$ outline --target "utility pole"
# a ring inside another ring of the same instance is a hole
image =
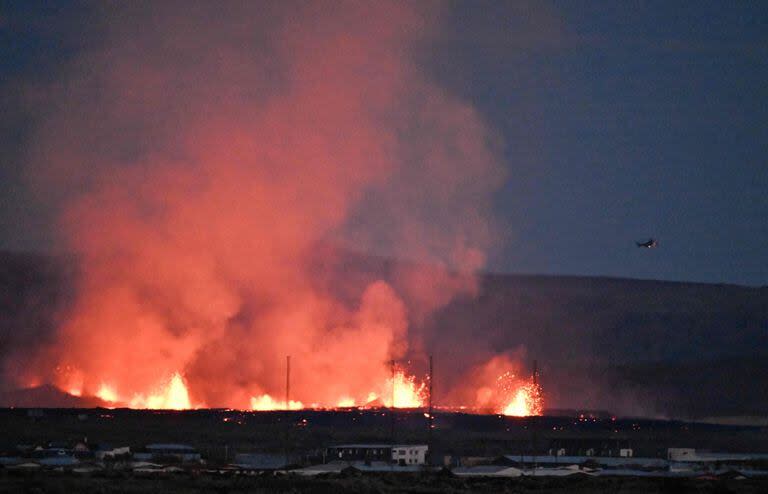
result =
[[[537,462],[536,450],[537,444],[537,415],[531,415],[533,431],[532,430],[533,438],[533,475],[536,476]],[[533,365],[533,379],[534,393],[538,393],[538,371],[537,360],[534,360]]]
[[[291,420],[290,413],[290,364],[291,358],[289,354],[286,358],[286,377],[285,400],[285,411],[286,409],[285,418],[286,422],[285,427],[285,442],[284,446],[285,460],[285,464],[289,465],[290,441],[290,424]]]
[[[291,357],[289,354],[286,358],[286,376],[285,399],[285,409],[290,411],[290,377],[291,361]]]
[[[394,359],[390,361],[391,373],[391,383],[392,381],[391,398],[390,416],[391,424],[391,437],[392,447],[395,443],[395,408],[396,386],[395,378],[396,372],[395,367],[396,363]]]
[[[395,371],[396,364],[395,360],[391,360],[391,374],[392,386],[391,391],[392,395],[391,400],[392,408],[396,407],[395,406],[396,392],[396,381],[395,383],[396,369]]]
[[[428,463],[431,464],[431,459],[433,455],[432,448],[433,450],[432,440],[433,418],[433,383],[434,379],[433,368],[433,356],[429,355],[429,375],[428,418],[427,427],[428,425],[428,448],[427,452],[428,456]]]

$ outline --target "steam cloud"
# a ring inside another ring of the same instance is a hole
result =
[[[188,383],[192,403],[247,408],[253,396],[282,393],[284,355],[295,356],[293,396],[305,403],[333,404],[340,396],[361,400],[389,377],[388,360],[404,356],[415,343],[407,330],[458,295],[475,290],[472,273],[481,267],[495,239],[489,200],[504,178],[497,139],[471,106],[435,84],[417,61],[425,42],[438,33],[439,8],[433,4],[377,2],[224,3],[154,2],[142,6],[133,3],[103,5],[98,39],[79,57],[44,101],[49,113],[34,142],[33,173],[37,186],[61,206],[61,246],[78,254],[83,266],[74,310],[59,329],[55,342],[40,349],[16,375],[20,382],[47,381],[93,393],[106,383],[123,397],[148,393],[179,371]],[[415,259],[435,267],[428,270],[399,269],[396,284],[376,280],[349,300],[318,283],[312,265],[335,252],[327,245],[343,245],[366,251]]]

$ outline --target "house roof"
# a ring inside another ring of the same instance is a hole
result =
[[[233,465],[245,469],[265,469],[270,470],[284,468],[288,463],[285,456],[281,455],[258,453],[247,453],[236,455]]]
[[[157,443],[155,444],[150,444],[146,446],[146,449],[151,451],[154,450],[175,450],[189,452],[196,452],[195,448],[191,446],[182,444],[164,443]]]
[[[526,455],[503,455],[506,460],[513,462],[565,465],[574,464],[581,464],[587,462],[593,462],[605,466],[620,466],[635,465],[644,467],[665,468],[669,463],[666,459],[656,458],[628,457],[604,457],[582,456],[562,456],[540,455],[536,456]]]
[[[342,449],[340,448],[355,449],[367,449],[390,448],[394,449],[399,448],[428,448],[428,445],[424,444],[391,444],[369,443],[354,443],[350,444],[345,444],[330,446],[331,448]]]
[[[452,473],[459,476],[492,476],[515,477],[522,475],[522,470],[513,467],[492,465],[477,465],[479,466],[467,467],[457,467],[452,469]]]

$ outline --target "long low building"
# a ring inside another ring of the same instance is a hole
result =
[[[135,452],[132,457],[136,460],[145,461],[155,461],[167,458],[172,458],[182,462],[197,462],[201,461],[201,454],[194,448],[188,445],[178,444],[159,443],[157,444],[151,444],[146,446],[144,451]]]
[[[505,455],[495,461],[496,463],[519,466],[519,465],[528,466],[536,465],[549,466],[584,465],[612,468],[625,468],[630,467],[648,469],[665,469],[670,465],[668,460],[661,458],[623,457],[572,456],[564,455],[565,456],[542,455],[537,456],[529,455]]]
[[[762,453],[725,453],[719,452],[699,451],[693,448],[669,448],[667,454],[668,460],[672,462],[683,463],[693,462],[698,463],[723,462],[738,462],[761,461],[768,461],[768,454]]]
[[[358,461],[369,462],[378,461],[391,462],[401,465],[425,465],[427,460],[428,445],[424,444],[396,444],[364,443],[354,443],[352,444],[344,444],[333,446],[327,448],[327,457],[329,461],[337,460],[346,461]]]

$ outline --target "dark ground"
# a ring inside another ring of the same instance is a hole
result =
[[[236,453],[258,451],[284,452],[287,436],[292,457],[296,462],[315,461],[325,445],[346,442],[389,442],[391,435],[391,418],[386,410],[346,411],[243,412],[228,410],[202,410],[181,412],[92,409],[0,409],[0,436],[5,452],[12,452],[16,444],[35,444],[49,441],[72,442],[87,438],[90,444],[106,442],[114,446],[130,445],[134,450],[153,442],[180,442],[196,446],[207,460],[203,469],[226,464]],[[0,470],[0,492],[47,493],[135,493],[156,492],[179,493],[354,493],[483,493],[498,492],[521,493],[708,493],[768,493],[768,478],[739,480],[715,479],[607,478],[576,476],[566,478],[468,479],[455,477],[447,473],[397,474],[328,474],[310,478],[293,475],[219,475],[202,470],[150,475],[113,471],[78,474],[73,472]],[[608,418],[591,420],[558,417],[514,418],[438,412],[432,436],[436,459],[449,455],[494,455],[530,452],[535,438],[539,453],[555,442],[594,441],[608,445],[623,441],[635,448],[636,456],[664,456],[666,446],[683,446],[732,451],[768,451],[768,428],[721,426],[664,421]],[[399,411],[396,416],[396,440],[403,442],[426,442],[426,423],[421,411]]]
[[[211,462],[224,462],[237,453],[258,451],[285,452],[287,436],[289,450],[300,460],[320,453],[326,446],[348,442],[391,442],[392,422],[388,410],[246,412],[233,410],[151,411],[121,409],[49,409],[32,411],[21,409],[0,409],[0,450],[13,451],[18,444],[45,444],[49,441],[76,442],[87,438],[90,444],[106,443],[116,446],[129,446],[134,450],[150,443],[174,442],[193,445]],[[431,440],[435,459],[447,456],[495,456],[505,454],[531,454],[535,439],[537,455],[554,446],[570,448],[590,443],[590,447],[615,449],[616,444],[632,447],[637,457],[665,457],[667,447],[690,447],[729,452],[768,452],[768,427],[725,426],[642,419],[605,419],[582,420],[566,417],[538,417],[524,418],[441,412],[436,414]],[[429,440],[426,420],[420,410],[401,410],[396,413],[395,442],[425,443]]]
[[[674,479],[605,478],[575,476],[564,478],[480,479],[463,479],[441,474],[326,475],[321,477],[307,478],[291,475],[230,476],[226,477],[203,474],[172,474],[148,477],[124,474],[79,475],[62,473],[12,473],[0,471],[0,492],[12,492],[42,494],[65,494],[77,492],[98,494],[163,492],[168,493],[299,493],[309,492],[321,494],[370,493],[493,493],[628,493],[710,493],[714,494],[735,493],[764,493],[768,491],[768,479],[724,480]]]

